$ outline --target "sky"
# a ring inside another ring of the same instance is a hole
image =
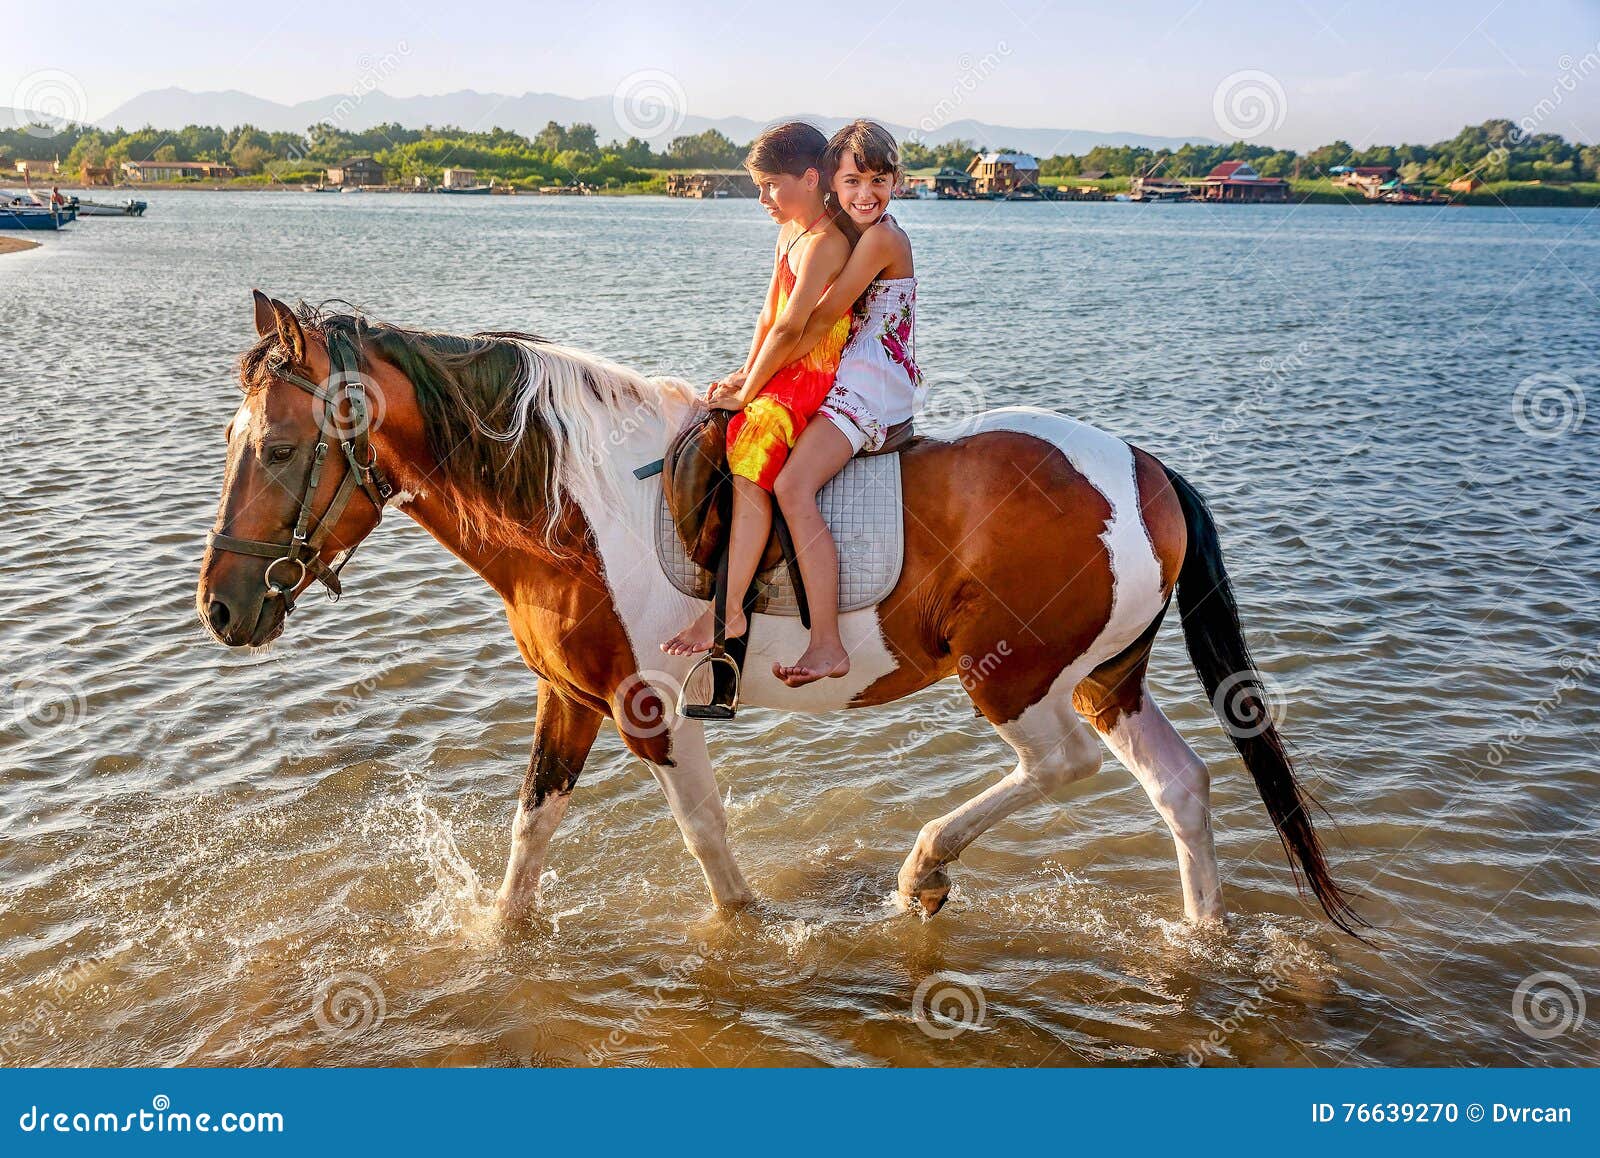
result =
[[[1043,0],[881,0],[876,3],[773,4],[747,0],[615,0],[515,3],[505,0],[401,0],[380,6],[325,0],[283,0],[243,5],[234,0],[74,0],[69,19],[52,5],[14,5],[0,47],[0,108],[36,92],[96,119],[142,91],[173,86],[195,90],[234,89],[286,103],[355,90],[383,60],[381,88],[399,97],[459,90],[599,96],[642,84],[663,87],[693,115],[769,118],[785,114],[869,115],[906,125],[970,118],[1001,125],[1189,135],[1304,149],[1341,138],[1354,144],[1431,143],[1491,117],[1503,116],[1588,143],[1600,137],[1600,0],[1278,0],[1267,4],[1226,0],[1102,0],[1094,5]]]

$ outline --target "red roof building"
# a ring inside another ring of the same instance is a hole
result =
[[[1193,186],[1194,193],[1200,200],[1238,202],[1284,202],[1288,200],[1289,183],[1281,178],[1268,178],[1260,176],[1247,161],[1234,160],[1220,163],[1204,178]]]

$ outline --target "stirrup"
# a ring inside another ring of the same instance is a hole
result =
[[[694,664],[686,675],[680,688],[676,709],[683,718],[706,721],[729,721],[735,718],[741,674],[740,665],[731,655],[713,651]],[[688,685],[695,674],[703,667],[712,667],[713,690],[709,702],[702,704],[689,704],[685,702]],[[723,664],[731,674],[731,679],[726,682],[717,681],[717,664]]]

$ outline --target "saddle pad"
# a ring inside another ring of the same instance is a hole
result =
[[[902,570],[904,547],[900,454],[890,453],[853,458],[818,494],[819,507],[834,536],[840,559],[839,601],[841,613],[876,606],[894,587]],[[657,506],[656,549],[664,573],[678,591],[697,599],[710,600],[715,576],[689,558],[675,528],[663,491]],[[756,613],[794,617],[799,615],[796,593],[783,562],[757,576]]]

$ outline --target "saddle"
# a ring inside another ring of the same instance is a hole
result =
[[[733,718],[740,674],[748,642],[747,636],[726,639],[727,549],[733,498],[733,477],[727,463],[727,428],[734,412],[709,408],[697,399],[660,460],[635,472],[639,478],[663,475],[663,499],[656,544],[663,569],[678,591],[712,602],[716,637],[711,651],[695,668],[711,666],[714,690],[707,704],[678,704],[687,718],[724,720]],[[861,530],[840,543],[842,612],[877,603],[897,581],[901,562],[899,464],[893,456],[915,437],[911,420],[891,428],[881,449],[856,456],[818,498],[837,539],[845,524],[856,523]],[[747,622],[754,613],[797,615],[809,629],[809,610],[792,538],[780,511],[774,506],[773,529],[743,604]],[[893,543],[874,551],[863,544],[884,539],[892,521]]]

